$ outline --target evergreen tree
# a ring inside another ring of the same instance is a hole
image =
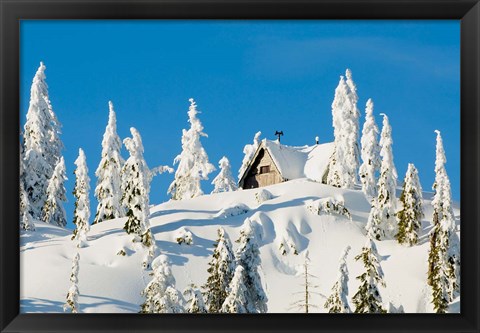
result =
[[[234,256],[231,243],[223,228],[217,230],[218,235],[211,261],[210,260],[208,270],[209,276],[206,283],[203,287],[209,314],[219,312],[227,296],[227,288],[232,278],[235,269]]]
[[[340,259],[340,263],[338,276],[337,280],[332,288],[332,294],[328,298],[324,306],[328,311],[330,313],[352,313],[348,303],[348,288],[349,274],[346,262],[346,259],[351,248],[348,246],[344,251]]]
[[[72,313],[78,313],[80,310],[78,303],[78,297],[79,293],[78,284],[79,264],[80,256],[78,252],[73,259],[72,264],[72,269],[70,277],[71,286],[67,294],[66,298],[66,302],[63,308],[65,312],[66,311],[70,311]]]
[[[366,244],[362,249],[361,253],[355,257],[355,260],[362,260],[363,264],[365,268],[365,272],[356,278],[361,281],[357,293],[353,296],[353,301],[356,307],[354,313],[386,313],[386,310],[382,306],[382,299],[378,289],[378,285],[385,287],[384,276],[379,262],[377,249],[373,240],[369,236]]]
[[[107,220],[125,216],[125,210],[121,203],[121,172],[124,161],[120,154],[122,143],[117,133],[116,116],[112,102],[110,100],[109,105],[109,120],[103,136],[101,159],[95,174],[97,178],[97,185],[95,189],[95,196],[98,202],[94,224]]]
[[[228,288],[228,295],[223,304],[221,308],[221,313],[249,313],[249,302],[247,294],[248,294],[248,287],[244,284],[247,279],[247,274],[242,266],[238,265],[235,270],[235,272],[231,282]]]
[[[184,292],[184,296],[188,297],[187,306],[187,313],[207,313],[207,311],[201,291],[193,284],[191,284]]]
[[[90,187],[90,179],[88,175],[88,170],[86,161],[86,157],[83,150],[80,147],[79,151],[79,155],[75,162],[74,162],[77,168],[74,172],[76,179],[75,186],[73,194],[76,199],[75,203],[74,216],[73,222],[76,227],[73,232],[72,240],[74,239],[78,241],[78,247],[83,247],[87,240],[87,232],[89,231],[90,205],[89,195]]]
[[[398,232],[395,237],[400,244],[407,244],[411,246],[415,245],[418,240],[418,232],[421,227],[421,221],[424,216],[423,205],[422,189],[420,183],[417,170],[414,165],[410,163],[408,167],[404,182],[403,188],[400,199],[403,207],[402,210],[397,213],[398,223]]]
[[[236,256],[237,266],[242,266],[245,270],[245,279],[244,284],[247,288],[246,299],[247,312],[252,313],[267,313],[267,297],[263,289],[261,279],[258,270],[261,264],[260,254],[257,242],[257,236],[251,221],[247,218],[244,223],[240,232],[240,236],[237,242],[239,246],[236,252]]]
[[[298,292],[304,296],[299,300],[293,303],[293,307],[299,308],[301,310],[306,313],[310,313],[310,308],[316,308],[317,306],[313,304],[311,300],[314,293],[312,289],[319,286],[312,285],[311,279],[317,277],[309,273],[310,259],[308,255],[308,251],[306,251],[304,259],[303,273],[299,275],[303,278],[304,282],[301,286],[304,288],[303,292]]]
[[[196,102],[192,98],[188,100],[191,102],[188,113],[189,121],[191,126],[189,130],[183,130],[182,139],[182,151],[174,160],[174,164],[179,163],[175,174],[175,178],[169,187],[168,191],[172,196],[172,200],[179,200],[197,197],[203,194],[200,184],[200,180],[207,180],[209,174],[216,169],[208,160],[207,154],[200,141],[201,136],[208,137],[203,131],[203,126],[197,116],[198,112]]]
[[[359,149],[358,144],[359,122],[358,124],[359,112],[357,106],[358,97],[356,91],[356,87],[352,79],[351,72],[348,68],[346,74],[346,79],[341,75],[340,81],[335,91],[335,97],[332,106],[332,113],[334,132],[334,151],[329,162],[327,180],[327,184],[338,187],[345,188],[353,188],[357,180],[357,176],[359,161]]]
[[[379,154],[379,146],[377,136],[378,138],[379,131],[374,118],[373,111],[374,104],[372,100],[368,99],[366,106],[366,117],[362,132],[361,143],[361,155],[363,163],[361,165],[359,169],[359,174],[362,185],[362,189],[365,194],[370,200],[376,197],[377,193],[376,186],[376,175],[380,168],[381,162]]]
[[[234,191],[238,189],[237,185],[231,174],[231,166],[229,160],[224,156],[219,162],[220,171],[218,175],[213,179],[212,183],[215,187],[212,193],[216,193]]]
[[[249,144],[245,145],[243,150],[244,156],[241,167],[240,167],[238,175],[238,180],[240,180],[246,170],[247,169],[250,162],[258,148],[260,144],[260,142],[259,138],[261,134],[261,131],[258,131],[255,135],[254,137],[253,144]]]
[[[59,162],[55,168],[51,178],[48,183],[46,194],[47,197],[42,212],[42,219],[44,222],[62,227],[66,227],[66,214],[63,206],[63,202],[66,202],[66,191],[63,183],[67,180],[64,159],[62,156]]]
[[[153,175],[146,162],[143,156],[144,149],[141,137],[138,131],[133,127],[129,129],[133,137],[124,139],[124,144],[129,152],[130,156],[125,163],[122,170],[122,203],[127,209],[126,215],[127,219],[123,229],[129,234],[135,234],[140,241],[149,249],[149,253],[147,257],[144,261],[144,266],[148,267],[156,251],[154,237],[150,230],[149,215],[149,201],[150,185]]]
[[[22,230],[29,231],[33,231],[35,230],[35,226],[33,222],[33,219],[30,213],[29,204],[29,199],[27,194],[23,188],[24,187],[20,186],[20,229]]]
[[[29,212],[34,219],[42,219],[42,210],[45,204],[47,186],[53,172],[61,157],[60,153],[63,145],[59,137],[61,126],[54,112],[49,99],[48,90],[45,73],[46,68],[42,62],[39,67],[32,82],[29,108],[26,116],[27,120],[24,126],[23,137],[23,147],[22,145],[24,170],[20,176],[21,185],[28,195],[29,201]]]
[[[145,302],[141,305],[141,309],[140,313],[182,313],[183,309],[180,303],[180,293],[175,288],[175,279],[172,273],[168,259],[165,255],[161,255],[156,258],[152,265],[153,266],[152,279],[141,293],[145,298]]]
[[[452,204],[450,182],[445,168],[446,158],[440,131],[435,131],[437,135],[435,173],[435,181],[433,187],[435,194],[432,201],[433,211],[433,228],[430,235],[430,248],[428,261],[429,265],[428,276],[428,283],[432,288],[432,301],[434,308],[437,313],[444,313],[448,308],[449,303],[457,296],[460,288],[460,263],[459,240],[456,231],[455,219]]]
[[[397,174],[393,159],[392,147],[393,141],[391,135],[391,127],[389,123],[388,118],[385,114],[380,114],[384,116],[380,142],[381,149],[380,154],[382,158],[380,173],[377,185],[377,196],[373,201],[366,228],[370,236],[378,240],[388,239],[393,238],[396,233],[397,224],[396,219],[396,188]]]
[[[20,229],[27,231],[35,231],[35,226],[33,222],[33,219],[30,212],[31,211],[30,206],[30,201],[28,195],[25,190],[22,183],[19,184],[19,198],[20,200],[19,205]],[[23,156],[24,156],[23,148],[21,145],[20,150],[20,158],[19,162],[20,170],[20,179],[24,173],[24,160]]]

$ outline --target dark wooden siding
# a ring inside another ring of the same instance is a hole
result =
[[[283,180],[278,169],[277,168],[270,155],[266,150],[262,148],[259,151],[251,167],[245,177],[241,185],[243,189],[256,188],[274,184],[282,182]],[[269,172],[261,173],[262,168],[265,172],[267,166]]]

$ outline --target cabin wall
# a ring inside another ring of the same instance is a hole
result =
[[[242,186],[243,189],[257,188],[275,184],[282,182],[283,180],[269,153],[264,149],[262,149],[257,156],[253,164],[248,173],[244,179]],[[269,167],[269,172],[261,173],[263,167]]]

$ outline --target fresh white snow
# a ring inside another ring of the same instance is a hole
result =
[[[150,225],[159,253],[166,256],[171,263],[172,272],[176,282],[175,288],[181,292],[192,284],[200,286],[206,283],[208,263],[211,259],[218,228],[223,227],[232,241],[234,252],[238,247],[237,239],[244,221],[249,218],[257,234],[261,260],[260,277],[268,299],[268,312],[294,312],[299,310],[292,307],[293,294],[301,289],[302,279],[298,275],[303,268],[304,254],[308,248],[310,260],[309,272],[317,277],[314,284],[318,285],[310,301],[319,308],[312,308],[310,312],[327,312],[323,305],[338,277],[338,259],[348,245],[352,247],[346,261],[349,273],[348,288],[350,309],[355,310],[352,299],[360,283],[356,278],[364,269],[361,263],[354,260],[366,243],[365,228],[371,205],[361,190],[342,189],[312,181],[305,177],[264,188],[273,195],[271,199],[258,204],[255,195],[260,189],[243,190],[206,195],[186,200],[172,200],[150,208]],[[141,293],[151,280],[150,271],[142,269],[142,262],[148,250],[140,243],[132,243],[133,235],[129,235],[122,229],[127,218],[119,218],[90,226],[87,247],[78,249],[71,239],[71,231],[35,220],[36,231],[21,231],[21,312],[62,312],[71,283],[70,278],[73,257],[79,252],[78,302],[81,312],[139,312],[144,299]],[[387,288],[379,287],[385,309],[403,308],[405,312],[432,312],[427,282],[428,233],[431,229],[432,193],[424,193],[425,215],[419,235],[419,244],[411,247],[399,245],[395,240],[375,241]],[[351,214],[351,220],[341,215],[313,214],[307,209],[307,203],[324,198],[343,198],[345,206]],[[176,237],[185,229],[193,235],[193,244],[177,244]],[[298,254],[291,250],[282,255],[281,243],[294,247]],[[458,297],[449,308],[453,312],[460,312]],[[457,225],[460,218],[459,205],[453,205]],[[122,249],[126,255],[118,254]]]

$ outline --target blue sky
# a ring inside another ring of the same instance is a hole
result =
[[[122,139],[130,135],[129,128],[133,126],[142,134],[148,166],[171,165],[181,149],[181,130],[187,127],[188,98],[195,98],[201,112],[199,116],[209,136],[201,141],[215,167],[223,155],[229,157],[236,177],[243,155],[243,145],[251,143],[255,133],[260,130],[263,138],[274,139],[275,130],[283,130],[282,143],[290,145],[313,144],[315,136],[319,135],[321,142],[333,141],[331,105],[340,74],[350,67],[358,90],[362,128],[366,99],[373,98],[377,123],[381,127],[380,112],[388,115],[392,126],[394,159],[401,184],[409,162],[416,164],[424,191],[430,191],[434,178],[435,144],[435,128],[442,132],[447,158],[447,171],[450,177],[454,200],[460,199],[460,21],[21,21],[21,94],[20,99],[22,128],[28,108],[30,84],[41,60],[45,63],[50,96],[54,110],[63,126],[64,153],[69,180],[66,185],[69,196],[66,207],[70,228],[73,211],[74,162],[80,147],[84,149],[90,171],[92,192],[96,182],[94,172],[100,160],[101,141],[108,118],[108,101],[112,100],[116,109],[118,132]],[[174,175],[164,175],[153,178],[150,199],[153,205],[169,200],[166,191]],[[201,185],[206,194],[212,190],[211,181],[217,172]],[[97,205],[92,193],[92,216]],[[123,158],[129,157],[124,149]]]

